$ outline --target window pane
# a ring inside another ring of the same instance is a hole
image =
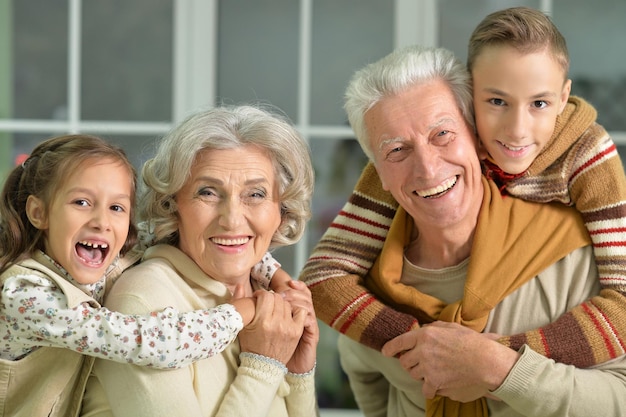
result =
[[[83,1],[82,77],[81,118],[89,120],[160,121],[170,121],[172,116],[173,3],[169,0],[110,0],[106,1]]]
[[[219,2],[218,67],[218,103],[236,104],[259,101],[268,102],[278,107],[287,114],[289,118],[296,122],[297,116],[299,21],[299,2],[291,0],[231,0]]]
[[[154,156],[158,142],[159,142],[160,138],[153,135],[101,135],[96,134],[96,136],[100,136],[108,141],[117,145],[124,149],[129,159],[137,171],[138,177],[140,174],[141,168],[148,159]]]
[[[343,96],[349,80],[355,71],[367,64],[377,60],[392,51],[394,31],[394,2],[374,0],[316,0],[313,5],[311,66],[311,123],[326,125],[347,125],[345,113],[343,109]]]
[[[366,163],[367,159],[356,140],[350,137],[333,139],[323,138],[312,138],[311,143],[311,148],[316,176],[315,187],[312,209],[312,218],[308,224],[308,244],[311,251],[349,197]],[[339,365],[339,359],[336,343],[338,334],[335,330],[321,324],[316,375],[318,402],[321,408],[357,408],[346,377]]]
[[[12,31],[12,54],[8,54],[9,64],[4,62],[0,65],[12,65],[13,82],[12,95],[8,103],[9,111],[0,117],[7,118],[32,119],[66,119],[67,97],[67,52],[68,4],[67,0],[22,0],[10,2],[13,10]],[[5,32],[7,28],[0,28],[0,32]]]
[[[566,39],[571,58],[570,75],[572,82],[572,94],[579,95],[591,102],[598,110],[598,122],[610,131],[626,131],[626,69],[626,3],[622,0],[599,0],[592,2],[581,0],[570,0],[566,2],[554,1],[553,19]]]
[[[439,14],[439,45],[449,49],[454,52],[461,61],[465,63],[467,56],[467,47],[470,35],[481,20],[490,13],[505,8],[517,6],[525,6],[540,9],[540,0],[476,0],[472,1],[462,0],[439,0],[438,4]]]

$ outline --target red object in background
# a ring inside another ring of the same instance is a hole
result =
[[[15,166],[16,166],[20,165],[27,160],[29,156],[28,154],[25,154],[21,153],[23,154],[18,154],[15,158]]]

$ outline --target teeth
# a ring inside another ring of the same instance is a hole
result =
[[[416,191],[416,194],[421,197],[428,197],[439,194],[443,192],[448,190],[454,186],[457,180],[456,176],[448,179],[439,185],[433,188],[419,191]]]
[[[525,147],[526,146],[521,146],[517,147],[511,146],[507,144],[500,142],[502,146],[503,146],[508,149],[512,151],[520,151],[524,149]]]
[[[99,249],[104,249],[108,248],[108,244],[104,243],[100,244],[96,243],[92,243],[87,241],[81,241],[78,243],[84,246],[91,247],[96,249],[101,248]]]
[[[214,243],[222,245],[230,246],[241,245],[246,243],[250,240],[249,239],[248,237],[242,237],[244,238],[231,239],[217,238],[213,238],[211,239]]]

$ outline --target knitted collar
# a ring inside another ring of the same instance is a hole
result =
[[[375,294],[398,310],[413,314],[422,324],[438,320],[460,323],[477,331],[483,330],[491,310],[504,298],[545,269],[576,249],[590,244],[590,240],[579,214],[573,209],[560,204],[543,204],[527,202],[516,198],[505,198],[500,194],[496,185],[483,177],[484,195],[472,246],[463,298],[452,304],[448,304],[401,282],[403,254],[414,227],[412,218],[400,207],[393,221],[382,251],[366,279],[366,284]],[[484,399],[462,404],[443,397],[437,397],[432,401],[428,401],[427,416],[445,416],[458,416],[487,416],[487,407]],[[500,256],[493,256],[496,248]]]

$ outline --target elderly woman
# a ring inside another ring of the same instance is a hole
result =
[[[105,302],[109,308],[128,313],[144,313],[172,306],[182,311],[211,307],[228,302],[235,297],[254,297],[256,304],[253,320],[223,352],[186,368],[170,371],[101,362],[97,363],[86,393],[83,416],[185,416],[312,416],[317,414],[314,385],[314,372],[319,331],[313,311],[310,293],[303,283],[294,280],[286,296],[260,289],[250,275],[251,268],[272,248],[295,243],[302,235],[309,216],[313,184],[313,171],[307,145],[290,124],[269,112],[249,106],[217,108],[192,115],[163,139],[154,157],[145,164],[142,174],[146,186],[139,204],[139,215],[156,243],[147,248],[140,264],[126,271],[112,289]]]

